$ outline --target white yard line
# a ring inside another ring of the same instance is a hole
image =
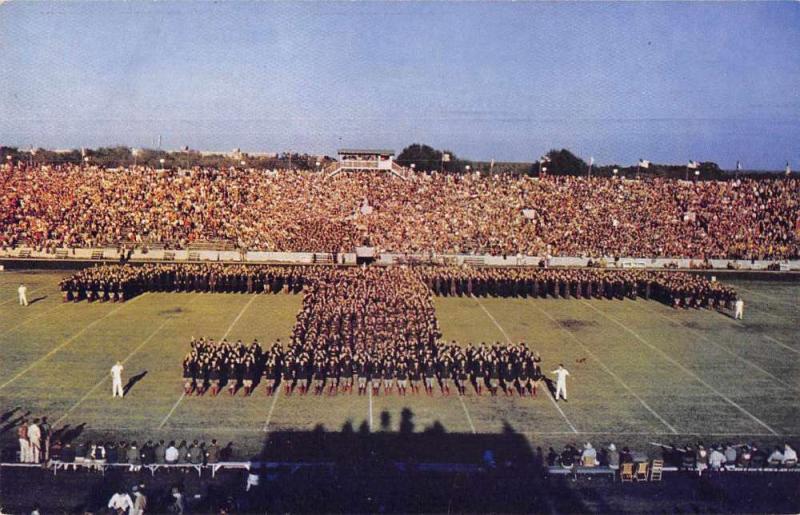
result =
[[[741,286],[736,284],[735,289],[769,300],[779,304],[784,305],[791,307],[796,307],[797,305],[790,302],[782,300],[770,295],[761,293]]]
[[[767,424],[740,405],[716,389],[695,373],[660,349],[649,342],[629,327],[596,308],[590,303],[584,300],[580,301],[604,317],[622,328],[650,348],[658,353],[667,360],[695,379],[728,403],[736,408],[774,435],[778,436],[779,434]]]
[[[225,339],[229,335],[233,328],[243,315],[246,310],[250,306],[257,296],[256,294],[253,294],[250,300],[242,308],[237,316],[229,326],[224,334],[220,339],[221,340]],[[186,396],[185,390],[175,403],[172,408],[157,427],[161,429],[172,415]]]
[[[496,326],[502,333],[506,339],[507,343],[511,344],[513,343],[508,334],[495,318],[485,307],[478,298],[473,296],[474,299]],[[573,433],[578,433],[577,429],[573,425],[552,395],[548,388],[547,396],[570,428]]]
[[[66,411],[53,425],[54,428],[62,422],[81,404],[96,390],[108,380],[109,375],[104,375],[104,377],[99,381],[83,396]],[[167,318],[144,340],[120,362],[124,365],[128,361],[154,338],[173,318]],[[187,305],[188,306],[197,299],[196,295]]]
[[[477,432],[470,415],[466,405],[461,395],[458,396],[458,397],[461,404],[470,427],[473,434],[477,434]]]
[[[757,364],[743,357],[724,346],[706,336],[700,331],[683,326],[676,321],[659,312],[648,307],[645,307],[646,310],[661,317],[676,326],[681,327],[698,336],[702,339],[721,349],[742,362],[768,376],[775,381],[788,388],[794,390],[800,390],[800,386],[787,383]]]
[[[800,354],[800,350],[799,350],[788,345],[780,341],[769,335],[762,335],[764,338],[788,350],[797,354]]]
[[[278,385],[278,389],[274,392],[273,397],[274,397],[270,408],[262,431],[266,433],[268,430],[271,420],[277,401],[282,389],[283,389],[282,385]]]
[[[42,357],[32,363],[0,386],[1,390],[21,377],[31,370],[74,341],[80,336],[102,321],[111,316],[126,306],[134,302],[148,293],[146,292],[141,295],[134,298],[118,306],[99,318],[90,323],[72,336],[51,350]]]
[[[593,353],[588,345],[587,345],[573,333],[565,328],[560,322],[547,312],[535,305],[536,309],[553,322],[557,324],[562,331],[573,339],[577,344],[581,346],[584,350],[593,360],[597,362],[604,371],[611,376],[627,390],[632,396],[638,400],[640,404],[664,425],[669,429],[672,434],[678,434],[679,432],[651,407],[628,385],[615,373],[601,361],[599,357]]]
[[[18,323],[7,330],[5,332],[6,335],[31,322],[42,317],[51,313],[57,309],[65,305],[67,303],[60,303],[43,312],[37,314],[29,318]]]
[[[15,301],[19,302],[19,296],[17,292],[16,294],[13,298],[0,302],[0,305],[4,305],[11,302]],[[47,286],[42,286],[35,289],[26,292],[26,297],[30,297],[32,294],[47,288]],[[30,299],[27,300],[30,302]]]

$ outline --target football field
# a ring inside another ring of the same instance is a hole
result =
[[[773,444],[800,441],[800,327],[799,282],[731,281],[746,301],[745,320],[739,322],[715,312],[673,309],[653,301],[468,298],[435,298],[436,313],[445,339],[466,342],[525,341],[541,353],[546,375],[561,362],[569,369],[569,401],[556,403],[547,393],[535,399],[478,396],[471,389],[466,397],[418,396],[286,396],[283,392],[267,398],[261,385],[253,396],[183,396],[180,365],[192,335],[250,342],[255,337],[266,347],[276,338],[288,340],[302,296],[192,293],[147,293],[125,303],[63,303],[57,284],[67,272],[5,272],[0,273],[0,436],[4,448],[15,446],[15,426],[21,416],[46,417],[65,439],[142,440],[211,440],[234,443],[235,455],[243,459],[261,450],[271,434],[298,432],[436,432],[457,435],[517,433],[535,447],[589,441],[597,446],[613,442],[648,452],[650,442],[756,442]],[[125,399],[112,399],[109,370],[116,360],[124,362]],[[17,306],[16,290],[21,281],[28,285],[29,308]],[[472,456],[452,456],[452,462],[477,459],[480,449]]]

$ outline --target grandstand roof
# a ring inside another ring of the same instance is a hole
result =
[[[368,154],[389,155],[393,155],[396,153],[392,150],[382,149],[339,149],[337,154]]]

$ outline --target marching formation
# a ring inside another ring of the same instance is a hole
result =
[[[674,307],[711,308],[722,307],[731,308],[737,297],[735,289],[697,274],[683,272],[642,270],[542,268],[480,268],[449,266],[429,266],[416,268],[394,267],[389,273],[406,280],[404,287],[392,294],[387,286],[392,280],[382,283],[377,279],[386,276],[380,267],[368,272],[327,267],[224,264],[217,263],[186,264],[103,265],[87,268],[62,281],[60,285],[65,301],[122,301],[146,291],[169,291],[251,293],[300,293],[306,285],[314,284],[314,295],[304,300],[304,312],[310,312],[312,303],[325,305],[335,302],[357,303],[359,296],[370,296],[376,291],[384,292],[390,305],[409,302],[420,308],[429,293],[444,296],[471,296],[593,298],[636,298],[655,299]],[[417,324],[430,323],[432,305],[424,309],[411,309]],[[343,298],[335,291],[350,277],[359,278],[350,294]],[[402,309],[394,315],[381,314],[394,322],[407,320]],[[434,328],[428,328],[426,335],[429,341]]]
[[[709,308],[723,307],[730,308],[737,298],[735,289],[695,273],[640,270],[525,268],[474,268],[453,266],[449,267],[422,267],[421,274],[423,280],[435,295],[452,296],[549,297],[574,298],[635,298],[654,299],[674,307]]]
[[[794,258],[800,255],[800,179],[679,182],[661,179],[635,180],[575,177],[548,177],[540,179],[525,176],[409,173],[404,181],[389,174],[342,173],[332,178],[313,171],[284,171],[274,174],[260,170],[224,169],[159,170],[140,167],[117,169],[63,165],[9,168],[0,195],[0,247],[30,246],[39,249],[158,245],[170,248],[186,248],[194,242],[223,241],[244,250],[314,252],[349,252],[367,239],[381,251],[405,253],[584,256],[666,257],[764,259]],[[365,201],[372,209],[362,210]]]
[[[541,357],[524,343],[509,345],[499,343],[472,345],[463,348],[453,341],[448,344],[438,342],[426,352],[419,353],[402,346],[387,353],[353,352],[347,347],[337,354],[321,349],[311,354],[304,352],[300,346],[291,343],[286,349],[279,339],[265,352],[256,339],[250,345],[202,338],[189,341],[191,349],[183,361],[184,393],[217,396],[225,388],[231,396],[242,389],[245,396],[251,395],[259,384],[263,384],[266,394],[272,396],[281,384],[287,396],[296,391],[301,395],[312,393],[316,395],[346,393],[390,395],[396,391],[400,395],[425,393],[431,397],[436,390],[449,397],[452,388],[461,396],[471,387],[479,396],[486,392],[493,396],[498,394],[536,397],[544,379],[541,367]]]
[[[276,293],[280,292],[299,293],[302,289],[307,272],[302,267],[261,265],[243,265],[212,263],[197,264],[180,264],[104,265],[87,268],[62,281],[60,285],[64,301],[123,301],[147,291],[175,292]]]

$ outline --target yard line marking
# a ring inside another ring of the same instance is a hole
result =
[[[279,396],[282,389],[279,384],[277,391],[274,395],[274,397],[263,428],[263,432],[268,432],[268,428],[271,421],[272,415]]]
[[[786,349],[795,353],[800,354],[800,350],[799,350],[788,345],[780,341],[769,335],[761,335],[765,338]]]
[[[501,332],[504,336],[507,342],[508,343],[512,343],[512,340],[501,325],[498,322],[495,318],[480,301],[478,298],[473,296],[473,297],[481,308],[491,320],[494,324]]]
[[[461,395],[458,396],[458,397],[463,409],[470,426],[471,430],[473,434],[477,434],[476,429],[474,425],[466,405]]]
[[[42,286],[40,287],[26,292],[26,298],[28,297],[27,296],[47,288],[47,286]],[[19,300],[19,295],[16,296],[10,299],[0,302],[0,305],[4,305],[15,300],[18,302]]]
[[[508,334],[495,318],[480,301],[478,298],[473,295],[474,299],[505,337],[508,344],[512,344],[512,341]],[[577,429],[574,426],[563,411],[548,388],[549,395],[547,396],[571,429],[573,433],[578,433]]]
[[[568,335],[583,348],[585,352],[597,362],[603,370],[615,379],[632,395],[639,401],[642,406],[646,409],[674,434],[680,433],[660,415],[653,409],[630,387],[615,373],[596,356],[586,344],[571,331],[565,328],[561,322],[556,319],[550,314],[535,304],[536,309],[553,322],[557,324],[561,330]]]
[[[746,364],[768,376],[789,389],[800,390],[800,386],[792,385],[782,380],[757,364],[741,356],[715,341],[709,338],[699,331],[691,328],[685,327],[689,331],[695,334],[704,340],[723,350]],[[646,310],[663,318],[674,325],[684,327],[678,322],[655,310],[645,307]]]
[[[184,391],[175,403],[169,412],[164,418],[159,425],[157,429],[162,429],[163,427],[185,397],[187,393]]]
[[[743,287],[737,284],[735,287],[737,289],[759,297],[774,301],[776,303],[792,307],[796,307],[797,305],[792,303],[788,301],[784,301],[773,296],[765,294],[752,290]]]
[[[219,340],[224,340],[230,333],[235,325],[240,319],[249,306],[250,306],[255,299],[257,295],[252,295],[251,299],[245,304],[237,316],[229,326],[224,334]],[[161,429],[166,423],[185,397],[187,393],[184,391],[173,406],[169,413],[166,415],[159,425],[157,429]]]
[[[65,305],[65,303],[60,303],[43,312],[37,314],[23,321],[18,323],[7,330],[6,330],[4,334],[8,335],[8,334],[29,323],[35,320],[51,313],[57,309]]]
[[[65,412],[63,416],[56,421],[53,425],[53,427],[58,426],[63,421],[98,388],[104,384],[108,380],[109,376],[105,374],[102,379],[95,384],[87,393]],[[146,345],[164,328],[166,324],[173,320],[173,318],[166,318],[155,330],[121,361],[123,365],[140,350]],[[186,307],[199,297],[195,296],[187,305]]]
[[[369,429],[371,433],[373,429],[373,401],[372,397],[373,397],[371,392],[372,390],[371,386],[368,387],[369,407]]]
[[[661,355],[666,359],[683,370],[684,372],[693,377],[702,384],[721,398],[738,409],[767,430],[775,436],[780,436],[777,432],[764,422],[737,403],[717,390],[699,376],[664,352],[660,349],[650,343],[629,327],[603,312],[599,310],[586,301],[582,300],[580,301],[604,317],[618,325],[638,339],[640,341]]]
[[[126,306],[144,296],[147,295],[147,291],[141,295],[134,298],[113,309],[101,317],[95,320],[56,347],[52,349],[42,357],[32,363],[9,380],[0,385],[1,390],[18,379],[57,352],[71,343],[80,336],[102,321],[114,314]]]

